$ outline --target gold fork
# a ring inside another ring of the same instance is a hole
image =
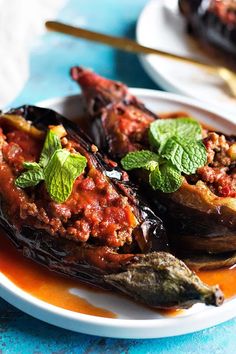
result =
[[[127,38],[116,37],[96,32],[54,21],[47,21],[45,24],[46,28],[53,31],[62,33],[77,37],[84,39],[101,43],[123,50],[130,52],[144,54],[155,54],[163,56],[169,58],[192,64],[199,67],[212,74],[217,75],[224,81],[233,97],[236,98],[236,74],[231,70],[225,67],[221,66],[215,66],[204,63],[197,59],[185,57],[160,50],[148,47],[141,45],[134,41]]]

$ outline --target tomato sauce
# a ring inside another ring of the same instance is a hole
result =
[[[101,243],[111,247],[119,247],[132,242],[132,231],[137,226],[138,222],[131,207],[126,199],[115,190],[104,175],[98,170],[92,167],[86,175],[80,175],[75,181],[71,195],[65,203],[56,205],[57,210],[55,210],[55,203],[50,203],[49,206],[54,209],[54,216],[61,218],[61,209],[64,208],[63,211],[67,210],[70,217],[76,215],[80,214],[81,218],[76,220],[71,226],[67,227],[66,231],[67,237],[83,242],[88,241],[89,237],[94,237],[101,241]]]
[[[76,280],[71,280],[67,278],[50,271],[46,268],[22,256],[7,238],[1,230],[0,237],[0,271],[12,281],[17,286],[23,290],[39,299],[56,306],[72,311],[90,315],[112,318],[117,318],[116,314],[103,308],[96,307],[84,299],[74,294],[70,293],[70,289],[83,289],[95,291],[106,295],[108,291],[86,285]],[[204,271],[198,272],[198,276],[205,282],[210,285],[219,284],[227,299],[236,295],[236,267],[230,269],[223,269],[208,271]],[[172,317],[181,314],[183,310],[156,310],[159,314]]]
[[[0,271],[16,285],[23,290],[39,299],[56,306],[69,310],[80,313],[102,317],[113,318],[118,317],[113,313],[105,309],[94,306],[84,299],[74,294],[70,293],[70,289],[91,289],[94,291],[104,293],[105,297],[107,291],[85,285],[76,280],[71,280],[67,278],[50,271],[46,268],[41,266],[34,262],[23,257],[1,231],[0,236]]]
[[[17,286],[23,290],[39,299],[56,306],[69,310],[85,314],[111,318],[117,318],[116,314],[103,308],[99,308],[91,304],[86,300],[78,296],[71,293],[69,289],[87,289],[102,293],[106,296],[107,291],[98,289],[95,287],[85,285],[76,280],[72,280],[50,271],[46,268],[41,266],[34,262],[23,257],[0,230],[0,271],[12,281]],[[236,266],[229,269],[222,269],[211,271],[204,271],[198,272],[198,276],[206,283],[210,285],[219,284],[227,299],[236,295]],[[181,313],[183,310],[170,310],[164,311],[158,310],[158,312],[166,316],[175,316]],[[34,160],[32,154],[37,156],[36,148],[27,142],[27,145],[32,147],[28,157],[24,156],[24,159]],[[23,144],[22,136],[15,134],[15,136],[9,136],[9,142],[15,141],[17,135],[19,145]],[[5,187],[9,185],[9,179],[6,173],[6,183],[2,183]],[[86,189],[83,197],[90,198],[91,196]],[[12,152],[7,149],[6,154]],[[136,223],[133,219],[129,223]],[[14,198],[13,193],[11,198]],[[162,118],[169,118],[167,116]]]
[[[14,185],[14,179],[23,169],[23,162],[28,161],[38,161],[40,153],[42,149],[42,143],[27,133],[16,129],[6,130],[5,136],[0,127],[0,144],[2,139],[2,149],[4,160],[0,165],[0,173],[1,181],[7,178],[10,182],[6,191],[0,191],[7,196],[5,199],[8,200],[7,194],[18,194],[15,198],[15,203],[8,203],[18,208],[18,213],[22,214],[22,209],[24,209],[24,216],[22,219],[30,219],[34,216],[34,224],[38,223],[50,233],[53,234],[57,233],[61,236],[77,240],[75,241],[86,242],[91,237],[95,237],[100,243],[112,247],[119,247],[132,242],[132,231],[137,226],[138,222],[133,212],[133,208],[129,204],[127,198],[117,192],[113,186],[98,168],[94,167],[95,162],[83,147],[78,143],[72,140],[62,139],[62,146],[70,151],[72,149],[78,151],[87,158],[87,166],[86,171],[79,176],[74,183],[73,190],[69,198],[62,204],[55,203],[49,198],[48,194],[43,186],[37,186],[35,196],[28,201],[26,197]],[[6,185],[2,182],[3,188],[4,190]],[[32,202],[34,205],[34,211],[32,211]],[[24,198],[24,204],[20,201]],[[14,218],[17,213],[14,212]],[[40,197],[37,197],[37,192]]]
[[[1,127],[0,129],[0,143],[4,159],[11,167],[14,173],[19,174],[23,169],[23,163],[26,161],[34,162],[38,160],[42,146],[42,142],[34,138],[28,133],[20,130],[14,129],[8,132],[4,135]]]
[[[234,266],[230,268],[223,268],[215,270],[204,271],[200,271],[196,273],[201,279],[201,280],[209,285],[213,285],[218,284],[223,292],[226,299],[231,297],[236,296],[236,266]]]

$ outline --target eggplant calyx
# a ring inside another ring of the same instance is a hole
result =
[[[196,274],[189,269],[183,262],[177,259],[171,254],[164,252],[154,252],[144,255],[139,255],[137,262],[133,263],[123,272],[116,274],[110,274],[103,277],[105,281],[114,287],[131,296],[137,300],[150,306],[160,308],[190,308],[194,303],[201,302],[210,305],[218,306],[222,304],[224,300],[223,294],[218,286],[209,286],[203,283]]]

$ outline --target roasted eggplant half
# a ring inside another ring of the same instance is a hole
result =
[[[23,106],[14,110],[0,116],[1,133],[0,137],[1,151],[0,173],[1,185],[0,189],[1,203],[0,223],[6,234],[25,256],[57,272],[103,288],[116,289],[147,305],[162,308],[186,308],[197,302],[215,305],[222,304],[223,296],[219,288],[207,286],[182,262],[167,252],[168,248],[165,231],[161,219],[142,201],[129,181],[126,173],[118,168],[116,164],[100,154],[97,148],[78,127],[52,110],[29,106]]]
[[[203,0],[179,0],[179,7],[182,14],[186,18],[187,26],[187,31],[203,42],[214,46],[230,54],[235,58],[236,54],[236,4],[234,0],[211,0],[207,1]]]
[[[165,222],[174,251],[188,254],[192,252],[215,254],[231,252],[236,250],[236,171],[235,167],[236,155],[235,137],[205,129],[200,127],[200,144],[204,146],[206,154],[206,163],[193,174],[187,175],[182,173],[182,183],[176,192],[164,193],[159,190],[154,190],[149,185],[145,171],[135,171],[134,179],[143,184],[145,195],[149,195],[149,199],[156,211],[161,214]],[[78,82],[87,101],[88,110],[93,126],[91,132],[100,148],[107,152],[114,160],[119,161],[129,152],[150,149],[149,130],[152,123],[161,118],[146,109],[143,104],[129,93],[126,87],[117,86],[108,80],[106,86],[104,78],[100,78],[103,85],[99,86],[99,76],[90,71],[75,66],[71,71],[72,77]],[[170,114],[169,118],[178,119],[178,114]],[[117,101],[117,90],[122,93]],[[180,117],[187,116],[183,113],[180,113]],[[111,96],[114,90],[114,102]],[[110,100],[106,99],[109,95]]]

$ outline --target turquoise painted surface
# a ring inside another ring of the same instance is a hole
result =
[[[11,353],[92,353],[124,353],[128,354],[149,353],[197,354],[206,353],[227,353],[232,354],[236,352],[236,319],[219,326],[193,334],[172,338],[148,340],[120,340],[95,337],[74,333],[51,326],[30,317],[12,307],[0,299],[0,354]],[[124,53],[102,46],[51,33],[47,33],[39,39],[32,49],[30,61],[30,77],[23,90],[10,106],[15,106],[26,103],[34,103],[43,99],[77,93],[77,86],[71,82],[68,73],[71,66],[77,64],[92,68],[103,75],[126,82],[130,86],[153,88],[157,88],[144,72],[138,61],[137,57],[131,54]],[[133,38],[135,31],[135,24],[139,13],[147,1],[143,0],[71,0],[59,14],[58,19],[68,22],[117,35],[124,35]]]
[[[62,35],[59,35],[51,32],[46,34],[39,39],[32,49],[30,61],[31,70],[29,79],[23,90],[13,103],[13,105],[28,103],[33,103],[46,98],[66,95],[78,92],[78,87],[71,80],[69,76],[69,68],[76,64],[91,68],[101,74],[111,78],[126,82],[129,86],[155,88],[157,87],[145,73],[142,68],[136,55],[122,52],[108,47]],[[136,21],[139,14],[146,2],[145,0],[71,0],[63,10],[58,15],[59,20],[76,25],[119,36],[126,36],[134,38]]]
[[[45,324],[26,315],[3,302],[0,302],[0,353],[9,354],[7,353],[40,354],[52,353],[57,354],[78,354],[82,353],[91,354],[103,354],[107,353],[112,354],[116,353],[123,354],[144,354],[148,353],[152,354],[156,353],[161,354],[199,354],[203,353],[208,354],[234,354],[236,351],[235,332],[236,326],[236,320],[228,322],[219,326],[193,334],[182,336],[169,338],[146,340],[132,340],[110,339],[79,334],[64,330]]]

